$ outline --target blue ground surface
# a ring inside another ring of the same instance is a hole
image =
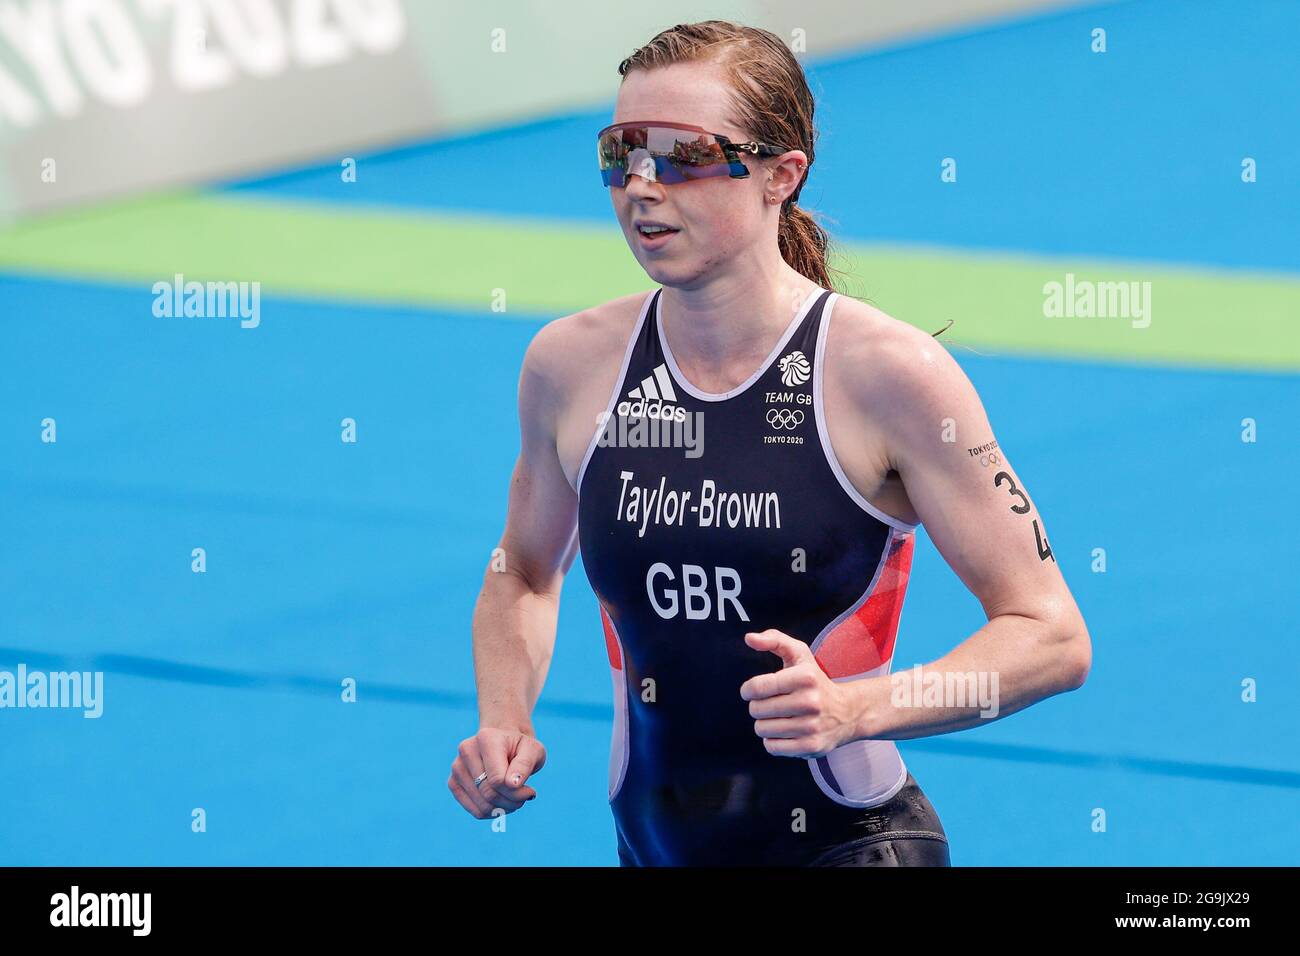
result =
[[[603,801],[611,706],[596,606],[579,564],[566,585],[555,663],[537,720],[551,760],[537,780],[540,798],[495,835],[454,805],[443,786],[455,742],[475,728],[468,625],[482,569],[499,533],[516,441],[512,401],[521,354],[538,324],[466,314],[265,301],[263,326],[160,324],[148,317],[149,290],[4,278],[0,295],[28,320],[7,324],[8,361],[0,388],[0,428],[10,449],[0,483],[8,507],[0,667],[104,669],[106,713],[97,721],[67,711],[2,712],[6,812],[0,816],[0,861],[19,863],[614,863],[611,822]],[[905,756],[941,812],[959,863],[1295,863],[1300,844],[1293,820],[1300,775],[1294,702],[1294,515],[1278,511],[1295,470],[1294,377],[959,356],[985,400],[999,438],[1032,491],[1095,639],[1095,667],[1085,688],[972,732],[902,744]],[[931,660],[983,622],[977,604],[924,538],[919,545],[895,665]],[[57,446],[38,443],[35,424],[48,415],[60,422]],[[339,680],[359,680],[359,703],[338,703]],[[1261,441],[1242,444],[1238,421],[1257,418]],[[1259,680],[1259,703],[1239,702],[1242,677]],[[338,441],[343,416],[358,420],[357,445]],[[190,549],[207,548],[208,573],[190,573]],[[189,812],[206,808],[209,832],[190,834]],[[1092,808],[1108,810],[1108,833],[1089,832]],[[1107,549],[1107,573],[1089,571],[1094,547]],[[1240,826],[1223,840],[1225,803]]]

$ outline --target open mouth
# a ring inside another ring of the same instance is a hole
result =
[[[679,230],[663,226],[653,225],[644,225],[636,227],[636,231],[644,248],[653,249],[666,244]]]

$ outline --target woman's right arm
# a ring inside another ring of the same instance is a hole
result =
[[[488,818],[496,807],[511,813],[537,794],[526,782],[545,763],[545,750],[534,734],[531,716],[546,677],[553,651],[562,581],[576,551],[577,498],[563,470],[557,448],[558,425],[564,404],[563,385],[568,380],[565,365],[573,356],[564,342],[569,324],[562,319],[545,325],[532,340],[525,354],[518,392],[521,445],[511,479],[505,530],[488,563],[473,617],[472,632],[479,715],[479,732],[461,742],[448,784],[455,798],[475,817]],[[473,780],[486,769],[487,776],[479,787]]]

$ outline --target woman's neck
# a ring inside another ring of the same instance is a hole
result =
[[[739,375],[742,381],[769,353],[818,284],[787,267],[776,273],[722,277],[694,290],[665,286],[659,302],[660,320],[674,357],[688,377],[700,385],[700,379],[717,381]]]

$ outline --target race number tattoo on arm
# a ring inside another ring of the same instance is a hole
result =
[[[1010,495],[1019,499],[1019,504],[1010,505],[1011,512],[1022,515],[1029,514],[1031,510],[1031,506],[1024,492],[1018,488],[1010,474],[1004,471],[999,471],[994,478],[994,487],[1000,487],[1005,482],[1008,486],[1007,490]],[[1037,552],[1041,562],[1050,558],[1055,564],[1055,559],[1049,544],[1041,529],[1038,519],[1034,518],[1032,522],[1035,535]]]
[[[994,481],[995,487],[1000,486],[1005,478],[1009,486],[1008,490],[1009,494],[1018,497],[1021,503],[1010,507],[1011,511],[1018,514],[1026,514],[1030,512],[1031,507],[1023,491],[1017,488],[1013,479],[1006,471],[1000,471],[995,476]]]

